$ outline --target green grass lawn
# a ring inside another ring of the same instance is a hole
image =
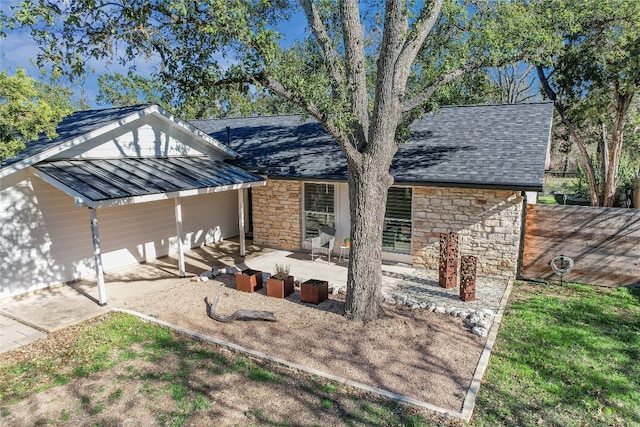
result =
[[[591,202],[582,200],[575,200],[567,199],[565,202],[562,194],[550,194],[546,195],[538,195],[538,204],[559,205],[576,205],[589,206]]]
[[[545,192],[553,192],[566,193],[570,194],[574,192],[575,187],[576,187],[578,182],[578,178],[568,178],[556,177],[545,175],[543,185]]]
[[[190,425],[217,408],[210,397],[218,382],[230,375],[266,385],[270,390],[285,389],[292,396],[312,404],[302,409],[308,414],[303,425],[422,426],[461,425],[381,399],[377,399],[320,379],[301,374],[291,374],[232,354],[122,313],[104,316],[51,335],[45,343],[31,349],[32,354],[24,358],[0,357],[0,426],[22,400],[55,387],[90,380],[98,372],[118,372],[114,386],[109,382],[74,401],[66,402],[58,413],[32,424],[70,425],[82,421],[83,425],[113,425],[100,421],[102,416],[128,398],[133,403],[136,395],[152,396],[145,410],[154,415],[157,425]],[[515,283],[478,398],[472,424],[483,426],[527,426],[640,425],[640,289],[610,289],[579,285],[539,285]],[[250,425],[298,425],[287,416],[274,415],[268,400],[253,405]],[[165,366],[167,360],[177,360],[178,368],[174,371]]]
[[[513,289],[478,399],[474,418],[475,424],[488,426],[541,425],[572,426],[595,425],[609,426],[640,425],[640,289],[612,289],[570,284],[545,286],[517,283]]]
[[[127,411],[126,419],[146,425],[171,426],[228,424],[221,414],[220,406],[234,413],[240,412],[245,422],[241,426],[341,425],[348,426],[428,426],[426,418],[413,408],[335,384],[318,377],[267,365],[177,333],[171,329],[144,322],[136,317],[123,313],[110,313],[100,317],[51,334],[44,340],[25,346],[15,353],[0,358],[0,425],[19,425],[23,426],[62,425],[114,426],[123,424],[122,411]],[[290,413],[278,414],[272,409],[285,401],[301,402]],[[267,399],[244,395],[253,383],[267,390]],[[449,420],[437,415],[425,414],[431,425],[449,424]],[[46,404],[27,402],[30,398],[47,392]],[[30,422],[12,423],[12,416],[27,417]],[[146,421],[129,417],[132,409]],[[73,393],[62,392],[61,387],[70,388]],[[249,401],[249,410],[241,409]],[[26,408],[20,404],[27,400]],[[49,408],[54,401],[55,409]]]

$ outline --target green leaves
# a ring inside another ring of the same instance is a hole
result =
[[[6,71],[0,72],[0,162],[16,154],[25,148],[26,142],[37,139],[44,132],[50,139],[56,136],[55,130],[58,122],[68,114],[72,112],[70,101],[71,94],[68,89],[39,82],[28,76],[24,70],[19,68],[14,76],[9,76]]]
[[[606,206],[612,205],[618,183],[617,174],[622,151],[630,144],[623,145],[625,133],[632,134],[634,128],[625,122],[638,114],[637,100],[633,100],[640,89],[640,3],[634,0],[590,0],[570,2],[557,0],[537,3],[535,10],[538,16],[545,18],[538,21],[552,40],[545,52],[545,56],[538,63],[545,68],[548,95],[556,97],[556,105],[562,111],[563,121],[574,130],[574,139],[578,145],[590,184],[591,203]],[[587,147],[595,153],[594,145],[600,145],[597,159],[593,160],[587,151]],[[598,169],[597,162],[606,165]]]

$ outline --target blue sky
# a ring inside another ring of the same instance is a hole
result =
[[[33,64],[38,53],[38,48],[28,32],[23,30],[7,31],[7,38],[0,38],[0,69],[13,75],[18,67],[24,68],[31,77],[40,79],[40,71]],[[98,91],[97,79],[98,75],[106,73],[127,73],[127,68],[115,63],[108,64],[106,61],[98,62],[94,60],[90,62],[89,67],[94,71],[87,74],[84,82],[71,86],[76,96],[81,97],[93,108],[106,108],[108,105],[98,105],[95,101]],[[300,39],[304,36],[306,25],[306,19],[300,10],[285,27],[286,32],[283,45],[290,45],[293,40]],[[152,73],[159,62],[141,60],[136,63],[137,73],[143,75],[148,75]],[[19,4],[19,0],[0,0],[0,11],[9,12],[11,6]]]

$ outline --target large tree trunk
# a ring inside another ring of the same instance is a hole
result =
[[[409,100],[405,100],[406,85],[416,56],[439,18],[443,0],[436,0],[420,7],[418,15],[412,18],[412,26],[410,30],[406,0],[388,0],[385,5],[384,25],[380,52],[377,63],[375,96],[372,103],[367,82],[369,73],[366,60],[364,32],[357,0],[343,0],[339,2],[344,46],[344,70],[332,57],[339,54],[327,36],[328,32],[313,1],[303,0],[302,5],[312,30],[325,56],[325,62],[336,82],[331,88],[339,95],[344,81],[350,107],[349,115],[324,114],[316,107],[295,96],[276,82],[267,80],[262,83],[276,93],[298,104],[319,121],[340,146],[347,160],[349,171],[349,190],[351,221],[351,243],[345,312],[346,317],[353,320],[370,321],[383,316],[381,296],[382,272],[382,232],[385,212],[387,192],[394,180],[389,173],[391,162],[398,148],[395,132],[403,119],[409,121],[411,111],[421,106],[438,88],[464,73],[464,68],[452,70]]]
[[[604,207],[611,207],[614,205],[616,192],[618,187],[618,174],[622,145],[622,134],[618,134],[614,131],[606,154],[608,162],[606,164],[606,169],[602,171],[603,176],[601,205]]]
[[[369,156],[367,163],[369,167],[350,173],[349,189],[351,224],[351,248],[350,252],[345,313],[347,318],[367,322],[383,316],[381,291],[382,271],[382,234],[385,212],[387,192],[393,180],[383,165],[376,166],[377,160]]]

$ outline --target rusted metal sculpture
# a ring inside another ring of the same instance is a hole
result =
[[[473,256],[462,256],[461,259],[460,284],[460,297],[462,301],[475,301],[476,283],[477,257]]]
[[[440,248],[439,271],[439,286],[449,289],[457,287],[458,270],[459,238],[457,233],[449,232],[451,233],[440,233]]]

